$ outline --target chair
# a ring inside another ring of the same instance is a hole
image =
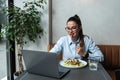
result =
[[[120,69],[117,69],[115,70],[116,80],[120,80]]]

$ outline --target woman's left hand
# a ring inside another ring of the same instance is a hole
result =
[[[85,57],[86,53],[84,51],[83,47],[77,46],[76,45],[76,50],[78,54],[84,57]]]

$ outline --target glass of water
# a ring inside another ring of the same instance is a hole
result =
[[[95,57],[90,57],[88,62],[89,64],[89,69],[93,71],[96,71],[98,68],[98,59],[97,61]]]

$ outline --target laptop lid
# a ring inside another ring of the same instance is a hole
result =
[[[69,69],[60,70],[63,72],[60,76],[59,72],[60,73],[58,68],[59,62],[56,58],[57,58],[57,54],[50,52],[37,51],[27,50],[22,50],[22,53],[26,68],[26,70],[30,73],[36,74],[40,75],[53,77],[60,78],[66,74],[69,70]]]

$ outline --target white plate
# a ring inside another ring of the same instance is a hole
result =
[[[65,60],[60,61],[60,65],[67,68],[81,68],[86,66],[87,64],[87,62],[83,60],[77,59],[84,65],[78,66],[70,66],[64,65]]]

